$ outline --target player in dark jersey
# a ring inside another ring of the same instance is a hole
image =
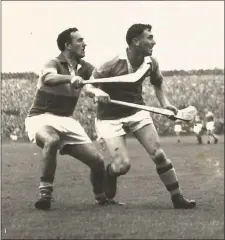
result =
[[[181,192],[175,170],[171,162],[166,155],[161,147],[158,134],[149,113],[145,111],[141,111],[137,109],[99,102],[98,106],[96,127],[97,131],[104,140],[113,159],[107,166],[106,183],[105,193],[108,198],[113,200],[116,194],[117,182],[118,177],[127,173],[131,166],[126,147],[125,137],[128,131],[132,132],[149,154],[156,165],[156,170],[161,180],[171,195],[172,201],[175,208],[183,208],[187,209],[194,208],[197,203],[193,200],[188,200],[184,198]],[[151,56],[155,42],[153,34],[150,25],[142,24],[134,24],[128,29],[126,37],[128,48],[121,54],[106,62],[98,68],[93,71],[92,78],[104,78],[123,75],[135,72],[142,67],[147,64],[149,65],[149,70],[146,75],[137,82],[133,83],[108,83],[99,85],[100,89],[109,94],[110,98],[123,101],[140,104],[145,104],[142,95],[142,83],[145,78],[149,79],[155,90],[155,93],[162,107],[172,110],[176,113],[177,109],[170,103],[164,93],[163,77],[159,69],[158,61]]]
[[[26,129],[30,140],[43,149],[43,158],[41,162],[42,167],[40,181],[40,197],[35,204],[35,207],[39,209],[49,209],[51,205],[52,194],[56,168],[56,158],[58,150],[60,154],[67,154],[78,159],[89,167],[91,171],[91,181],[96,201],[100,204],[106,204],[107,200],[104,193],[103,183],[104,179],[105,171],[103,156],[99,154],[79,122],[71,117],[74,111],[80,92],[79,88],[83,86],[83,81],[89,79],[94,68],[91,64],[82,59],[85,55],[85,43],[81,34],[77,28],[70,28],[59,34],[57,41],[58,47],[61,52],[59,56],[49,61],[44,67],[40,75],[34,100],[25,122]],[[98,96],[103,102],[107,102],[109,99],[108,95],[103,92],[97,91],[92,91],[92,95]]]

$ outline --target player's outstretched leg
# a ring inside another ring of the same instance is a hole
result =
[[[50,208],[51,206],[52,195],[53,189],[53,184],[56,168],[56,159],[57,151],[59,146],[60,138],[58,134],[55,130],[54,128],[47,126],[39,130],[36,134],[36,142],[39,147],[43,148],[43,158],[41,162],[41,170],[42,174],[40,180],[40,184],[39,188],[40,192],[40,198],[36,201],[35,206],[38,209],[46,210]]]
[[[79,160],[85,164],[90,168],[90,179],[93,189],[93,191],[96,203],[100,205],[107,205],[108,203],[107,199],[104,192],[104,187],[105,167],[103,157],[97,150],[93,144],[91,143],[86,143],[88,144],[68,145],[64,146],[63,150],[63,154],[67,154]]]
[[[106,196],[111,204],[124,205],[124,203],[116,201],[114,198],[115,198],[117,190],[117,178],[122,175],[124,175],[129,171],[130,167],[130,161],[127,152],[125,144],[125,136],[118,136],[120,137],[108,138],[110,139],[105,139],[105,142],[110,153],[113,159],[107,166],[106,168],[105,185],[105,192]]]
[[[167,190],[170,192],[172,201],[174,208],[188,209],[192,209],[196,206],[196,202],[193,200],[189,200],[185,198],[184,197],[181,192],[175,170],[171,162],[166,156],[159,143],[159,137],[157,132],[153,124],[148,124],[134,133],[137,138],[147,151],[155,163],[156,165],[156,170],[161,180],[164,184]]]

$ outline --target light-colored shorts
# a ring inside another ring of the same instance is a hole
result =
[[[174,131],[177,132],[181,132],[182,130],[182,126],[180,124],[176,124],[174,127]]]
[[[153,124],[153,121],[151,117],[149,112],[142,110],[134,114],[127,117],[119,118],[121,119],[109,120],[101,120],[97,119],[95,122],[95,127],[98,138],[101,138],[106,139],[120,136],[124,135],[128,132],[134,132],[149,124]]]
[[[60,134],[60,150],[64,145],[69,144],[84,144],[91,143],[90,139],[83,128],[78,121],[70,117],[67,117],[54,115],[50,113],[44,113],[46,114],[35,115],[37,116],[27,117],[25,120],[25,125],[28,136],[30,140],[34,143],[36,143],[36,134],[39,130],[40,129],[45,126],[50,126],[57,130]]]
[[[202,128],[203,125],[200,123],[198,123],[194,125],[193,132],[197,134],[199,134],[201,132]]]
[[[213,131],[215,129],[214,122],[215,121],[209,121],[211,122],[207,122],[206,125],[206,129],[210,131]]]

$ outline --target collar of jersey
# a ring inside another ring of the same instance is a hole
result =
[[[58,58],[60,62],[66,62],[69,66],[73,68],[73,65],[69,62],[67,60],[63,54],[61,52],[60,55],[56,58]],[[77,70],[76,68],[77,72],[82,66],[79,62],[77,65]]]
[[[128,63],[129,61],[129,60],[127,56],[127,50],[126,52],[127,49],[119,55],[119,59],[127,60]],[[144,59],[144,63],[147,64],[152,63],[151,57],[150,56],[146,56]]]

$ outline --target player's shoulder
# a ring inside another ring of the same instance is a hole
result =
[[[45,65],[55,65],[59,64],[60,61],[59,60],[57,57],[51,57],[53,58],[49,58],[45,60]]]
[[[159,70],[159,64],[158,59],[154,56],[150,56],[152,64],[152,70],[153,72],[157,71],[158,68]]]
[[[119,63],[121,59],[119,54],[109,57],[101,62],[102,63],[98,64],[97,69],[100,70],[105,70],[112,69]]]

